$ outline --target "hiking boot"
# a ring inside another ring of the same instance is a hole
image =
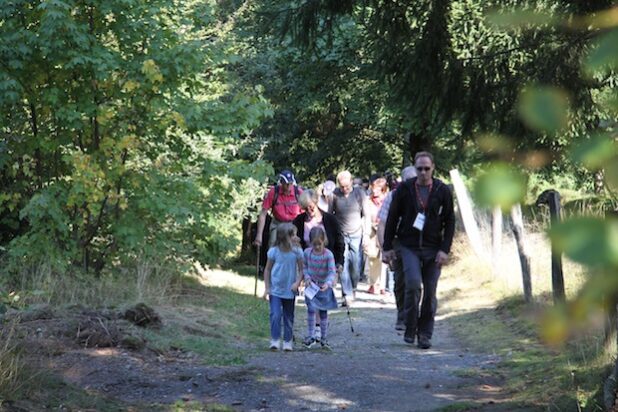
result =
[[[333,350],[326,339],[322,339],[320,343],[321,344],[321,348],[324,349],[329,350]]]
[[[316,339],[308,336],[308,338],[307,336],[303,342],[303,344],[306,348],[310,348],[313,347],[316,343]]]
[[[409,344],[414,344],[415,340],[415,333],[407,330],[406,331],[404,334],[404,341]]]
[[[280,346],[280,344],[279,340],[272,340],[270,342],[270,346],[269,348],[271,351],[275,351],[279,350]]]
[[[293,342],[291,341],[284,341],[283,344],[283,351],[290,352],[288,351],[293,351]]]
[[[418,348],[423,349],[427,349],[431,348],[431,341],[428,337],[421,335],[418,338]]]
[[[395,330],[404,331],[405,329],[405,325],[403,321],[399,320],[398,320],[395,325]]]

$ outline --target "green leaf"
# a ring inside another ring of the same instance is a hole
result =
[[[553,227],[550,231],[550,236],[554,245],[572,259],[576,261],[592,267],[605,267],[618,266],[618,219],[605,219],[586,217],[571,219]]]
[[[591,170],[597,170],[603,168],[606,163],[618,153],[618,146],[613,137],[608,134],[597,134],[573,147],[571,151],[571,157],[574,161],[582,164],[587,168]]]
[[[474,188],[474,194],[475,198],[480,205],[490,207],[499,206],[504,210],[508,210],[515,204],[519,203],[524,199],[526,192],[526,178],[518,171],[505,164],[498,163],[492,166],[482,175],[478,179]]]
[[[539,86],[525,88],[520,96],[519,105],[519,112],[526,125],[532,129],[539,131],[550,132],[555,132],[566,127],[568,120],[568,111],[569,107],[568,96],[563,90],[555,87]]]
[[[586,57],[584,61],[584,69],[587,74],[602,73],[618,68],[618,29],[615,29],[601,36],[594,43],[593,47],[590,52]]]
[[[501,10],[492,12],[487,15],[487,21],[495,27],[503,29],[512,29],[551,26],[555,25],[562,20],[559,15],[530,10],[518,9],[520,10],[508,11]]]
[[[609,187],[612,191],[618,191],[618,156],[614,156],[613,158],[609,159],[606,163],[604,168],[605,178],[605,182]]]
[[[606,101],[602,103],[602,107],[603,106],[609,110],[616,114],[618,114],[618,93],[615,93],[609,97]]]

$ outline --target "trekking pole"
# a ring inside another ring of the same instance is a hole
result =
[[[257,289],[259,273],[260,265],[260,258],[261,250],[260,252],[261,246],[257,244],[256,250],[257,248],[256,268],[255,280],[254,291],[254,297],[257,297]]]
[[[350,312],[349,305],[345,296],[343,297],[346,308],[347,314],[347,316],[349,320],[351,331],[353,333],[354,333],[354,329],[353,326]]]

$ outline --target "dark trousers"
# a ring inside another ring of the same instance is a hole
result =
[[[436,295],[437,285],[441,270],[435,262],[437,250],[421,249],[412,249],[400,245],[400,250],[405,282],[404,315],[407,336],[424,336],[430,339],[433,333],[435,316],[437,308],[437,299]]]
[[[403,266],[400,251],[396,249],[397,256],[395,262],[394,260],[392,266],[394,277],[394,284],[393,293],[394,293],[397,311],[397,322],[405,322],[404,315],[405,284],[405,280]]]

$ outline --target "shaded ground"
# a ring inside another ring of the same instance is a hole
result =
[[[404,343],[402,333],[394,330],[395,311],[394,302],[360,292],[351,312],[355,332],[351,333],[349,320],[344,309],[331,312],[330,342],[333,350],[329,351],[320,348],[304,349],[300,344],[306,328],[306,311],[301,299],[296,311],[295,334],[297,341],[294,353],[268,352],[267,341],[263,341],[244,366],[206,367],[195,354],[173,349],[164,352],[131,348],[132,344],[102,348],[85,348],[80,324],[92,325],[100,323],[104,330],[117,331],[116,341],[123,342],[123,335],[136,336],[135,327],[124,320],[118,325],[109,321],[115,315],[78,312],[59,314],[43,310],[41,315],[23,321],[22,337],[30,355],[44,368],[54,371],[70,384],[107,399],[120,401],[124,405],[133,405],[133,410],[166,410],[174,403],[224,404],[241,411],[315,411],[326,410],[375,411],[430,411],[450,406],[454,410],[465,410],[466,406],[491,410],[498,409],[502,397],[499,381],[483,370],[492,369],[498,359],[493,356],[476,354],[459,345],[450,332],[447,319],[438,318],[433,348],[426,352]],[[21,410],[43,410],[47,406],[26,402]],[[113,408],[110,401],[110,409],[127,409],[122,406]]]

